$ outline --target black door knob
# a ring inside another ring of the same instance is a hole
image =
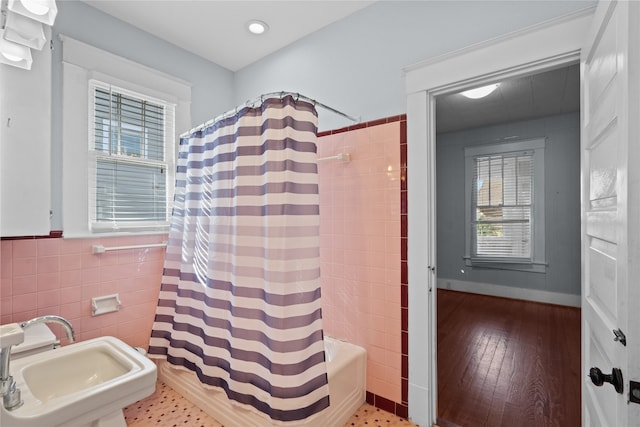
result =
[[[604,374],[600,369],[596,367],[592,367],[589,372],[589,377],[594,385],[598,386],[602,386],[605,382],[609,383],[613,385],[617,393],[622,394],[624,389],[622,371],[618,368],[613,368],[611,375]]]

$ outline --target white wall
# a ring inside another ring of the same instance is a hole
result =
[[[265,92],[288,90],[302,93],[365,121],[406,113],[403,67],[434,57],[593,5],[594,1],[380,1],[293,44],[237,72],[235,76],[235,101],[239,103]],[[320,110],[320,130],[333,129],[351,124],[345,119]]]
[[[366,121],[406,113],[402,68],[406,66],[593,5],[595,1],[517,1],[381,1],[298,41],[235,73],[227,70],[107,15],[81,2],[73,1],[58,2],[59,12],[53,30],[54,38],[52,96],[52,230],[61,230],[61,45],[56,35],[62,33],[79,40],[183,79],[192,83],[192,124],[197,125],[247,100],[266,92],[285,90],[297,91]],[[344,118],[319,110],[321,130],[337,128],[352,124]]]
[[[437,135],[437,259],[439,285],[450,279],[454,288],[457,281],[471,282],[555,293],[580,295],[580,120],[579,113],[571,113],[526,121]],[[548,265],[546,273],[538,273],[467,267],[463,259],[465,251],[465,204],[464,193],[465,147],[496,142],[502,138],[514,136],[524,139],[546,137],[545,156],[545,248]]]
[[[52,65],[52,168],[51,187],[53,216],[51,223],[52,230],[62,230],[62,185],[61,180],[62,170],[62,88],[62,45],[57,34],[62,34],[192,83],[192,94],[191,117],[193,127],[231,108],[234,103],[233,92],[233,73],[228,70],[101,12],[79,1],[57,1],[58,13],[53,30],[54,47]]]

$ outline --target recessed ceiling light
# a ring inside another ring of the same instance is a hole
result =
[[[464,96],[471,99],[477,99],[482,98],[488,95],[494,91],[499,85],[499,84],[493,84],[477,88],[462,92],[460,93]]]
[[[265,22],[258,20],[251,20],[246,25],[248,30],[253,34],[259,35],[263,34],[268,31],[269,27]]]

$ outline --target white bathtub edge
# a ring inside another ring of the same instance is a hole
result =
[[[264,425],[266,419],[249,410],[244,410],[236,404],[231,403],[224,392],[204,387],[199,381],[195,373],[184,369],[176,369],[163,359],[155,359],[159,379],[217,421],[225,425]],[[358,360],[362,366],[354,382],[355,388],[347,393],[336,398],[335,393],[331,389],[332,378],[331,367],[327,368],[329,375],[330,407],[304,420],[287,422],[272,421],[271,426],[302,427],[342,427],[347,420],[356,412],[365,401],[366,397],[366,351],[362,348],[353,344],[340,341],[339,344],[349,347],[353,346],[352,350],[356,352]],[[352,370],[351,374],[358,370],[356,365]]]

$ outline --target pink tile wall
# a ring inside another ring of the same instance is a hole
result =
[[[324,326],[326,334],[361,345],[367,349],[367,391],[395,402],[401,402],[401,294],[400,153],[400,121],[319,137],[318,158],[327,157],[343,152],[351,153],[351,162],[329,161],[319,163],[321,235],[321,278]]]
[[[84,340],[103,335],[115,336],[134,346],[147,347],[156,307],[164,260],[164,248],[134,249],[92,254],[92,245],[117,246],[159,243],[166,240],[166,235],[91,239],[65,239],[59,238],[12,240],[1,240],[0,245],[0,324],[25,321],[37,316],[49,314],[61,315],[73,323],[77,340]],[[120,311],[91,317],[91,298],[118,293],[122,304]],[[55,324],[52,328],[61,339],[64,334]]]
[[[367,392],[399,403],[407,400],[402,394],[401,323],[401,221],[400,140],[402,121],[384,124],[369,123],[368,127],[322,136],[319,141],[319,157],[332,156],[340,152],[350,152],[353,161],[346,163],[332,161],[320,163],[321,237],[321,255],[324,327],[327,334],[348,340],[366,348],[368,353]],[[73,322],[79,341],[102,335],[113,335],[135,346],[147,347],[159,291],[165,250],[160,248],[119,251],[96,255],[91,253],[91,245],[116,246],[163,242],[166,235],[92,239],[43,239],[1,240],[0,248],[0,323],[20,322],[43,314],[59,314]],[[90,298],[118,292],[123,305],[119,312],[91,317]],[[54,326],[56,332],[61,339],[65,335]]]

